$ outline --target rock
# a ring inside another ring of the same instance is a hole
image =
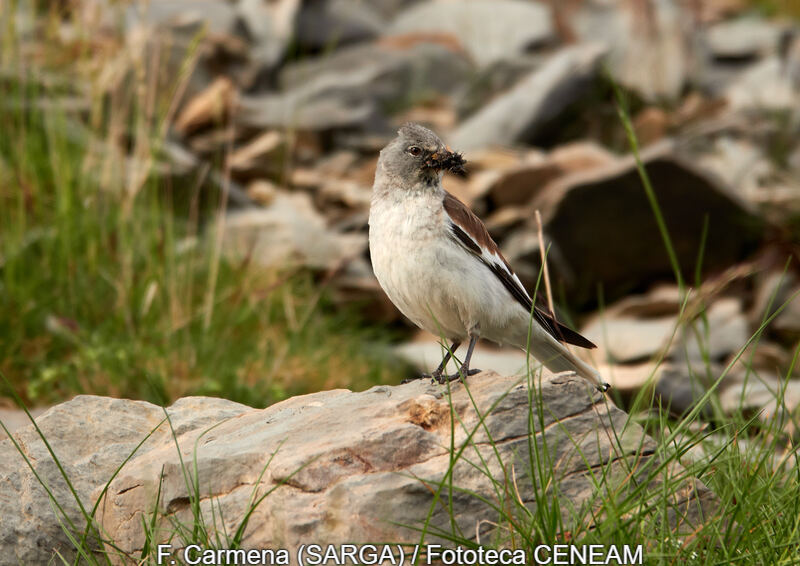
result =
[[[327,229],[324,218],[315,210],[309,196],[303,193],[291,194],[277,192],[268,208],[259,209],[254,208],[230,213],[224,222],[223,251],[237,258],[251,257],[257,264],[265,266],[279,266],[296,263],[316,269],[333,269],[348,259],[356,256],[366,248],[366,236],[361,234],[337,234]]]
[[[551,181],[562,175],[562,170],[558,165],[542,155],[537,163],[528,162],[510,170],[502,172],[490,186],[488,190],[489,197],[494,207],[516,206],[526,204]]]
[[[541,209],[547,237],[553,241],[553,249],[563,266],[554,263],[551,273],[556,286],[562,280],[570,304],[576,306],[596,298],[596,284],[602,281],[606,301],[612,301],[634,288],[659,280],[674,280],[662,238],[633,160],[627,157],[612,166],[566,176],[555,181],[532,202],[532,206]],[[734,195],[717,179],[675,155],[668,145],[659,144],[642,153],[651,182],[680,264],[684,274],[693,273],[700,250],[704,221],[708,216],[709,228],[705,244],[703,269],[705,273],[722,270],[739,261],[756,248],[761,237],[763,224],[752,207]]]
[[[746,343],[751,334],[747,319],[742,311],[741,300],[731,297],[719,298],[707,308],[704,319],[700,317],[693,321],[683,329],[681,339],[674,342],[670,355],[673,359],[684,360],[689,364],[702,362],[708,357],[711,361],[720,362],[743,347]]]
[[[767,373],[742,372],[733,382],[720,393],[720,406],[726,413],[733,414],[743,412],[747,415],[752,414],[757,414],[760,421],[769,425],[773,419],[777,419],[777,430],[784,429],[793,434],[797,433],[796,425],[792,415],[796,415],[800,404],[800,380],[794,379],[784,380],[771,376]]]
[[[226,77],[219,77],[204,90],[186,103],[173,124],[175,128],[182,135],[187,135],[205,126],[218,125],[230,114],[236,92],[235,88],[231,80]]]
[[[279,175],[285,165],[288,150],[286,137],[279,131],[269,130],[251,140],[241,147],[235,149],[228,158],[228,166],[233,174],[238,177],[275,177]]]
[[[756,281],[756,290],[751,311],[750,320],[752,325],[757,328],[765,320],[776,312],[780,307],[784,308],[776,317],[766,331],[775,334],[784,339],[788,343],[792,343],[800,334],[800,294],[795,294],[800,291],[800,283],[797,276],[793,273],[774,270],[766,273],[758,274]]]
[[[677,317],[670,316],[648,319],[640,319],[628,317],[604,317],[598,317],[583,328],[582,333],[598,346],[597,357],[610,363],[634,363],[646,361],[652,358],[666,347],[677,326]]]
[[[170,28],[190,26],[195,24],[213,34],[225,34],[233,30],[236,17],[236,13],[230,2],[222,0],[194,0],[190,2],[183,0],[161,0],[146,5],[134,4],[126,6],[125,13],[126,27],[129,31],[134,28],[143,26],[163,28]],[[110,10],[111,6],[105,6],[104,10]]]
[[[669,316],[678,317],[682,302],[679,288],[675,285],[663,284],[655,287],[646,293],[627,296],[614,304],[607,312],[612,311],[615,316],[642,318],[655,318]]]
[[[744,199],[754,204],[758,204],[762,191],[763,180],[770,178],[774,172],[774,167],[759,146],[746,138],[737,138],[730,136],[720,136],[712,141],[706,149],[699,154],[695,153],[695,158],[700,165],[715,174]]]
[[[705,394],[709,386],[723,373],[724,367],[716,363],[708,367],[701,365],[694,366],[680,363],[674,364],[666,364],[662,369],[660,378],[655,385],[655,393],[663,408],[672,414],[679,417],[689,412]],[[707,405],[701,411],[701,416],[709,419],[712,415],[711,407]]]
[[[647,386],[652,387],[659,382],[665,369],[665,364],[656,365],[654,362],[644,362],[646,363],[618,365],[602,363],[596,365],[596,368],[607,382],[611,384],[613,391],[625,396],[630,396],[637,393]]]
[[[287,46],[295,31],[295,22],[300,4],[300,0],[238,0],[236,8],[237,22],[251,42],[250,59],[256,63],[260,69],[271,70],[283,57]]]
[[[624,86],[633,90],[649,101],[657,102],[663,99],[676,100],[682,92],[691,68],[690,39],[687,33],[691,26],[681,4],[672,0],[653,0],[645,2],[609,2],[598,0],[590,0],[581,4],[571,23],[579,40],[604,43],[609,51],[607,61],[612,77]]]
[[[660,140],[666,137],[670,125],[670,118],[666,111],[657,107],[647,107],[636,115],[633,124],[637,139],[640,145],[644,147]]]
[[[487,66],[477,69],[473,80],[469,82],[463,90],[456,93],[455,100],[456,109],[459,116],[468,116],[476,112],[494,97],[513,87],[520,80],[541,66],[546,57],[539,54],[524,54],[509,58],[505,58]]]
[[[766,110],[775,111],[797,111],[798,89],[789,72],[790,68],[777,54],[766,58],[752,65],[733,80],[724,93],[730,107],[735,110],[747,110],[761,112]]]
[[[243,126],[255,128],[289,128],[316,132],[340,128],[362,128],[384,122],[383,108],[400,105],[419,93],[413,90],[424,84],[427,93],[434,92],[448,93],[457,88],[467,76],[470,64],[464,57],[439,43],[419,40],[402,47],[384,42],[357,45],[323,56],[288,66],[280,76],[285,92],[246,97],[242,98],[239,121]]]
[[[550,160],[556,165],[565,173],[574,173],[613,165],[617,160],[616,155],[612,153],[597,143],[590,141],[577,141],[564,144],[557,147],[552,150],[549,155]]]
[[[257,179],[248,184],[246,191],[247,196],[255,202],[263,206],[268,206],[273,202],[279,190],[279,188],[275,184],[268,180],[264,179]]]
[[[796,287],[791,290],[791,293],[787,299],[788,303],[784,309],[773,322],[773,329],[784,336],[796,340],[800,337],[800,287]]]
[[[524,161],[515,166],[505,168],[502,172],[494,171],[489,184],[485,190],[495,208],[525,204],[529,203],[540,191],[545,190],[549,183],[562,175],[610,165],[616,162],[616,158],[610,152],[591,142],[576,142],[560,146],[547,155],[540,152],[528,152],[525,156]]]
[[[512,57],[534,46],[549,42],[554,36],[549,7],[543,3],[514,0],[467,0],[455,5],[451,2],[440,0],[418,4],[399,14],[390,27],[388,33],[435,33],[455,36],[480,66],[487,66],[506,58]]]
[[[547,123],[557,118],[561,112],[584,95],[588,84],[595,78],[598,64],[605,50],[597,45],[589,44],[564,49],[551,56],[543,65],[519,81],[510,91],[498,96],[477,112],[465,120],[450,137],[451,145],[463,151],[469,151],[492,145],[511,145],[532,141]]]
[[[491,537],[497,510],[480,498],[497,499],[497,481],[503,482],[503,470],[514,469],[513,497],[531,509],[536,506],[529,461],[529,426],[533,426],[535,443],[548,452],[555,469],[549,496],[560,498],[561,520],[568,530],[584,513],[574,511],[591,502],[597,488],[590,476],[598,466],[605,466],[603,493],[626,493],[631,474],[658,491],[663,471],[657,472],[650,480],[642,477],[644,464],[653,457],[654,443],[615,406],[601,402],[602,396],[576,378],[544,376],[535,396],[546,408],[541,419],[530,419],[529,393],[524,380],[488,372],[469,378],[471,398],[463,386],[452,385],[449,399],[443,387],[421,380],[397,387],[378,386],[361,393],[338,390],[292,398],[263,410],[254,410],[223,422],[206,434],[197,428],[176,438],[184,462],[194,462],[200,493],[214,495],[199,502],[208,529],[232,533],[241,522],[251,496],[272,491],[250,514],[242,542],[242,548],[284,547],[292,551],[309,539],[323,543],[412,542],[420,537],[415,528],[424,521],[433,502],[430,487],[441,481],[452,465],[450,445],[467,446],[451,470],[459,495],[451,500],[452,513],[434,506],[429,532],[449,531],[451,516],[465,536]],[[169,439],[128,463],[111,485],[100,506],[99,525],[120,550],[138,555],[144,542],[142,520],[150,515],[155,492],[160,489],[159,511],[182,523],[191,518],[191,493],[180,465],[176,443]],[[688,520],[682,531],[691,532],[704,512],[713,511],[715,498],[701,482],[691,479],[682,482],[673,496],[677,508],[683,509],[671,527]],[[157,538],[168,538],[170,523],[165,521]],[[451,402],[459,417],[451,425]],[[475,408],[487,416],[480,423]],[[674,467],[667,475],[685,472]]]
[[[781,27],[772,22],[762,18],[750,17],[745,17],[716,23],[710,26],[705,33],[705,41],[712,56],[717,59],[730,59],[739,60],[755,58],[776,52],[781,38],[785,30]]]
[[[335,46],[341,46],[378,37],[386,23],[374,6],[361,0],[310,0],[302,2],[297,15],[295,40],[299,46],[305,50],[317,51]]]
[[[144,453],[160,443],[168,443],[172,437],[169,427],[164,422],[165,410],[145,402],[86,396],[79,396],[68,402],[55,406],[35,419],[62,464],[84,507],[90,512],[94,504],[93,492],[107,483],[115,471],[149,433],[153,433],[138,450]],[[74,561],[74,550],[60,523],[67,523],[64,517],[55,517],[53,504],[9,439],[5,438],[0,441],[0,539],[4,551],[0,557],[0,565],[45,564],[58,560]],[[69,518],[76,526],[75,536],[81,537],[85,524],[77,502],[35,430],[29,425],[15,432],[16,439]],[[182,435],[195,428],[206,429],[213,424],[245,412],[247,407],[222,399],[189,397],[179,400],[167,410],[176,434]],[[98,542],[92,537],[89,545],[98,549]]]

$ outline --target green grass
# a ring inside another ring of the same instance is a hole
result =
[[[265,270],[245,261],[233,262],[217,257],[200,227],[214,224],[220,195],[201,198],[201,180],[179,188],[150,168],[135,184],[126,178],[118,164],[97,156],[92,139],[116,143],[115,133],[120,124],[135,134],[127,142],[145,160],[158,155],[168,111],[156,105],[148,111],[131,99],[120,107],[101,94],[90,110],[90,120],[56,105],[37,110],[34,101],[54,101],[72,90],[67,83],[42,79],[54,68],[27,65],[6,32],[2,50],[4,96],[0,104],[0,374],[17,404],[52,402],[82,392],[141,398],[163,403],[186,394],[212,394],[260,406],[293,394],[335,387],[399,381],[400,373],[387,359],[388,333],[368,326],[352,312],[334,307],[317,277],[305,270]],[[560,470],[539,432],[548,408],[539,401],[537,368],[531,367],[522,379],[529,391],[528,442],[515,472],[506,469],[485,420],[492,408],[481,408],[477,425],[468,429],[451,407],[450,465],[442,478],[426,483],[433,493],[426,520],[414,526],[422,543],[434,535],[473,549],[472,533],[459,530],[450,501],[457,495],[478,497],[457,484],[456,466],[465,464],[485,475],[493,494],[482,498],[497,529],[484,546],[522,548],[531,556],[537,544],[643,544],[648,564],[800,564],[800,465],[795,440],[787,431],[800,425],[798,416],[785,407],[782,390],[775,393],[777,410],[770,416],[720,413],[715,392],[730,365],[691,411],[678,420],[660,410],[649,388],[632,399],[628,421],[610,439],[615,452],[631,451],[622,441],[626,429],[641,425],[658,443],[652,456],[636,446],[623,475],[610,464],[591,470],[597,494],[591,505],[566,514],[555,497]],[[155,564],[154,548],[166,531],[177,545],[198,544],[208,548],[237,548],[253,510],[272,493],[253,490],[248,511],[234,532],[221,532],[209,485],[200,485],[195,460],[184,459],[173,430],[189,499],[188,516],[181,519],[162,515],[157,506],[142,520],[148,540],[136,563]],[[51,498],[53,509],[74,548],[74,557],[60,557],[63,563],[108,564],[117,551],[95,523],[97,508]],[[674,491],[693,475],[708,485],[718,497],[718,508],[696,529],[677,535],[668,528]],[[639,149],[619,90],[620,117],[635,155]],[[661,214],[642,163],[636,162],[656,218]],[[685,294],[681,313],[689,311],[691,291],[674,261],[675,277]],[[469,441],[478,433],[489,435],[489,452],[478,452]],[[432,525],[431,516],[443,508],[450,525]],[[673,246],[663,221],[658,221],[666,250]],[[63,509],[79,507],[82,521],[72,521]],[[533,495],[534,504],[523,504],[517,495],[523,490]],[[771,320],[766,318],[748,343],[756,342]],[[579,459],[581,439],[567,437]],[[71,486],[70,478],[49,445],[60,472]],[[465,428],[466,443],[455,442],[458,428]],[[700,419],[710,406],[713,423]],[[784,378],[791,376],[800,348]],[[36,474],[36,465],[26,458],[24,463]],[[107,479],[106,489],[125,462]],[[94,552],[104,540],[106,553]],[[503,464],[504,475],[491,472]]]
[[[264,269],[247,260],[231,260],[214,252],[213,229],[224,207],[221,196],[204,183],[203,171],[187,179],[159,175],[157,165],[172,105],[189,70],[185,70],[167,86],[145,79],[135,98],[101,89],[95,70],[84,71],[89,58],[99,67],[113,64],[119,48],[89,53],[65,62],[63,53],[82,53],[86,47],[47,39],[41,61],[28,59],[16,44],[4,44],[0,77],[0,220],[0,368],[27,403],[54,403],[80,392],[138,398],[163,403],[190,394],[213,395],[262,406],[294,394],[334,387],[364,388],[377,382],[398,381],[407,368],[389,354],[390,332],[361,320],[354,308],[337,308],[320,277],[302,268]],[[70,83],[73,76],[75,85],[88,84],[96,94],[82,95],[89,107],[72,110],[63,102],[82,90]],[[137,158],[136,175],[128,175],[125,150]]]

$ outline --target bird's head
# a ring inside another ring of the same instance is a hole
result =
[[[440,179],[444,171],[463,173],[465,161],[461,154],[452,151],[444,144],[434,132],[422,126],[412,123],[408,123],[401,127],[396,138],[381,151],[378,166],[378,171],[400,180],[406,186],[413,186],[420,182],[432,183]]]

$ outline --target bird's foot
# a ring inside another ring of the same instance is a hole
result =
[[[435,375],[434,378],[438,383],[443,384],[448,382],[457,380],[463,376],[466,378],[467,377],[480,373],[482,370],[476,368],[472,369],[461,367],[458,372],[450,375],[439,375],[438,378]]]
[[[422,375],[406,378],[401,381],[401,384],[405,384],[413,382],[422,379],[430,378],[432,376],[429,374],[425,373],[421,374]]]

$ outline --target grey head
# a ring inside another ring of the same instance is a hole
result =
[[[437,184],[445,170],[462,173],[465,161],[461,155],[449,149],[433,131],[414,123],[407,123],[399,129],[397,137],[384,147],[380,154],[376,174],[376,182],[389,179],[395,184],[410,188],[420,183],[428,185]]]

